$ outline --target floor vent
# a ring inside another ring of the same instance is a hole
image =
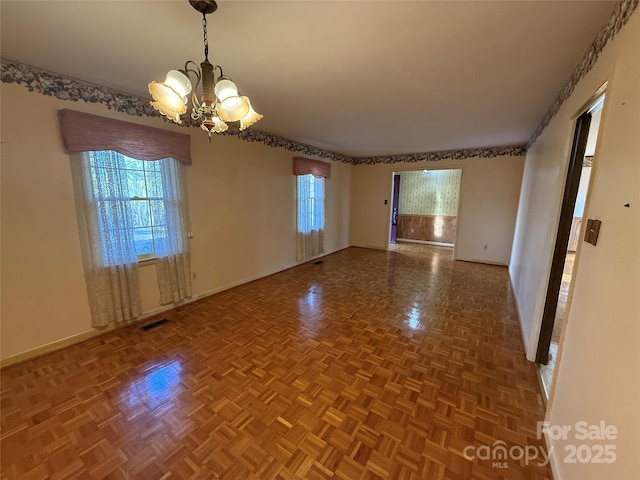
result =
[[[147,331],[154,328],[164,324],[168,322],[168,320],[166,319],[162,319],[160,320],[159,320],[141,327],[141,330],[146,331]]]
[[[323,263],[323,260],[317,260],[319,261],[313,262],[314,265],[318,265]]]

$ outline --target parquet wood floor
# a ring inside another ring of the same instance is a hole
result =
[[[1,479],[319,479],[550,479],[549,468],[510,459],[506,468],[492,468],[491,460],[466,460],[462,454],[466,446],[492,446],[498,440],[509,446],[541,445],[536,438],[536,421],[543,419],[543,407],[534,365],[525,359],[506,268],[452,261],[450,249],[417,245],[398,245],[390,252],[351,248],[326,257],[321,265],[306,264],[180,307],[162,316],[171,321],[147,332],[134,325],[2,370],[1,425]]]

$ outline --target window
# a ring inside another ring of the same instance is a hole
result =
[[[324,219],[325,214],[324,207],[324,178],[317,178],[310,174],[296,176],[297,182],[297,260],[303,260],[317,256],[323,253],[323,241]]]
[[[91,184],[89,202],[94,203],[97,211],[111,211],[114,215],[99,215],[97,219],[100,231],[103,255],[108,250],[105,243],[114,241],[109,235],[125,229],[129,230],[129,235],[118,235],[119,237],[131,239],[139,261],[155,258],[158,252],[166,251],[167,245],[167,215],[165,209],[165,187],[163,178],[166,167],[165,163],[176,161],[170,158],[154,161],[146,161],[134,159],[112,151],[95,151],[86,153]],[[122,221],[123,216],[127,221]]]
[[[311,233],[313,231],[320,231],[324,229],[324,178],[317,178],[310,174],[297,176],[298,214],[298,232],[305,234]]]
[[[186,167],[192,163],[189,149],[190,135],[63,109],[58,111],[63,142],[69,153],[83,266],[93,327],[102,327],[112,323],[128,322],[138,317],[142,310],[138,273],[139,261],[154,257],[160,305],[183,301],[192,296],[186,200]]]

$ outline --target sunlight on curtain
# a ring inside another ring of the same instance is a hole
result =
[[[133,216],[130,198],[128,192],[127,178],[120,167],[124,157],[117,153],[109,151],[84,152],[79,159],[72,159],[72,169],[76,194],[76,204],[84,267],[93,327],[105,326],[112,322],[127,322],[136,318],[141,312],[141,304],[138,283],[138,262],[132,230]]]
[[[156,246],[157,268],[157,276],[160,294],[160,301],[162,305],[183,300],[192,296],[189,244],[187,233],[186,191],[185,186],[185,166],[172,158],[162,160],[162,173],[166,239]]]
[[[324,196],[324,178],[315,178],[312,174],[297,176],[297,260],[302,260],[319,255],[323,252],[324,208],[325,201]]]

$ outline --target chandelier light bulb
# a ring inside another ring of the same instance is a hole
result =
[[[225,131],[228,129],[228,125],[217,116],[206,116],[206,117],[201,126],[202,129],[209,133],[211,132],[220,133]]]
[[[187,111],[187,95],[191,92],[192,88],[191,83],[187,76],[176,70],[171,70],[168,73],[164,82],[160,83],[154,81],[149,84],[149,91],[155,101],[150,104],[163,115],[177,123],[181,123],[180,116]]]
[[[229,110],[234,110],[240,107],[242,103],[242,99],[238,96],[230,96],[232,97],[227,97],[222,103],[224,109]]]
[[[153,101],[155,102],[150,102],[151,106],[161,113],[164,116],[168,118],[177,124],[181,124],[182,122],[180,117],[181,113],[172,109],[172,108],[158,101]],[[184,107],[186,112],[186,104]]]
[[[228,97],[227,99],[219,104],[217,110],[218,114],[222,120],[232,122],[239,121],[249,113],[250,107],[249,103],[241,97]]]
[[[177,70],[170,70],[167,74],[164,84],[168,86],[174,90],[177,94],[184,98],[185,98],[191,93],[192,89],[192,85],[188,77],[181,72]]]
[[[149,83],[149,91],[155,101],[154,103],[161,105],[163,109],[175,111],[179,114],[185,113],[187,109],[186,98],[182,97],[171,88],[162,83],[154,82]]]
[[[240,129],[241,131],[247,128],[255,123],[260,120],[263,116],[255,111],[252,107],[250,103],[249,98],[245,96],[240,97],[245,100],[249,106],[249,110],[247,114],[240,120]]]
[[[238,97],[238,91],[237,87],[233,81],[229,78],[223,75],[216,83],[214,89],[215,96],[217,97],[218,101],[222,103],[226,100],[231,97]]]

